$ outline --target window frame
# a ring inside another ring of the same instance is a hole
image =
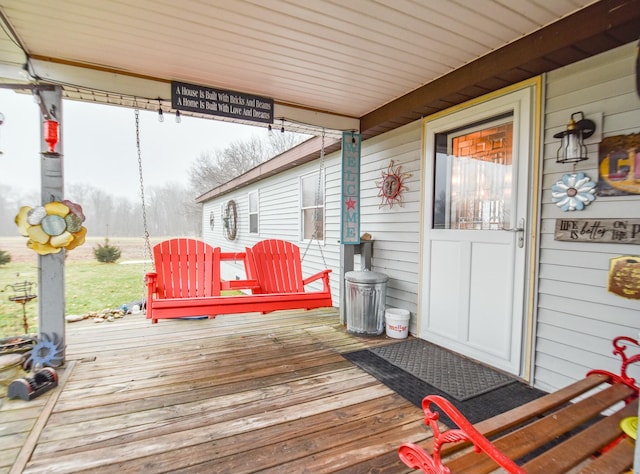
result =
[[[299,239],[302,242],[307,242],[314,239],[305,237],[305,211],[317,209],[321,209],[322,213],[322,238],[316,240],[324,244],[326,237],[326,175],[323,170],[317,170],[299,176],[299,224],[300,228]],[[304,183],[308,182],[309,178],[313,178],[314,188],[314,204],[310,206],[304,206]],[[316,200],[319,194],[322,200],[320,205],[316,204]],[[320,189],[318,193],[318,182],[320,180]]]
[[[251,235],[258,235],[260,231],[260,221],[259,217],[260,203],[260,195],[259,190],[255,190],[247,192],[247,211],[248,219],[247,223],[248,229],[248,233]],[[255,201],[256,207],[255,211],[252,211],[251,207],[251,200],[252,196],[255,196]],[[255,224],[256,228],[255,231],[252,231],[251,218],[255,214]]]

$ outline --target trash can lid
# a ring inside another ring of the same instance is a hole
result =
[[[382,273],[371,271],[351,271],[344,274],[347,281],[358,283],[380,283],[388,281],[388,276]]]

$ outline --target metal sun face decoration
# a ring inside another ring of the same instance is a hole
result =
[[[574,174],[566,174],[551,187],[552,193],[552,201],[563,211],[583,210],[586,205],[590,204],[595,198],[596,184],[587,176],[582,173],[576,173]]]
[[[408,190],[408,187],[404,184],[405,180],[412,175],[409,173],[403,173],[401,170],[402,166],[400,165],[394,168],[394,161],[391,159],[389,165],[386,171],[382,171],[382,178],[380,181],[376,181],[375,185],[379,188],[378,197],[381,197],[381,202],[378,208],[388,205],[391,209],[396,202],[401,208],[403,205],[403,201],[402,192]]]

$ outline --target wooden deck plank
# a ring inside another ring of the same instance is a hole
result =
[[[258,429],[274,424],[283,423],[323,411],[337,410],[349,405],[380,397],[388,394],[388,390],[373,386],[349,392],[348,396],[336,396],[293,405],[288,404],[275,410],[265,409],[265,403],[254,409],[253,405],[237,415],[237,405],[222,412],[223,421],[216,423],[217,413],[211,413],[204,416],[193,416],[173,422],[158,423],[148,422],[146,424],[133,426],[117,438],[112,438],[106,447],[93,447],[81,453],[75,451],[69,454],[53,453],[45,458],[36,456],[25,472],[72,472],[78,468],[93,469],[135,459],[142,456],[161,455],[167,451],[204,443],[210,440]]]
[[[96,419],[105,418],[121,414],[130,413],[173,405],[195,402],[214,397],[220,397],[251,390],[270,385],[283,384],[315,375],[319,369],[328,374],[351,369],[350,365],[344,361],[339,361],[334,363],[310,366],[291,372],[226,383],[212,384],[210,380],[205,379],[180,386],[167,387],[160,396],[155,388],[140,390],[134,393],[130,393],[126,399],[109,395],[99,396],[92,400],[89,406],[83,399],[81,404],[70,400],[66,403],[60,403],[59,411],[53,416],[53,422],[58,415],[63,416],[66,423],[80,422],[86,420],[89,413]]]
[[[266,314],[222,315],[214,319],[162,320],[154,326],[141,315],[129,315],[112,323],[97,324],[87,321],[67,325],[67,358],[76,365],[41,429],[31,430],[48,399],[47,394],[29,402],[14,399],[0,408],[0,426],[14,424],[13,435],[0,433],[0,455],[6,459],[0,470],[8,471],[27,435],[37,442],[23,472],[159,472],[189,470],[196,472],[254,472],[265,468],[280,472],[311,462],[325,472],[356,467],[360,463],[375,466],[377,458],[396,469],[387,472],[407,472],[397,461],[396,446],[408,439],[423,441],[431,435],[421,422],[423,412],[342,357],[341,353],[399,341],[384,337],[360,338],[347,333],[335,310],[320,309],[309,311],[285,311]]]
[[[20,450],[12,467],[11,472],[22,472],[33,453],[38,441],[39,436],[47,422],[51,412],[53,410],[61,392],[72,373],[75,366],[75,362],[71,362],[63,369],[58,372],[59,379],[58,386],[60,390],[52,390],[30,433],[26,438]]]
[[[248,432],[157,456],[151,456],[128,463],[119,464],[118,468],[131,472],[161,469],[176,472],[181,469],[190,469],[194,472],[255,472],[255,470],[279,465],[283,462],[321,452],[328,445],[349,442],[388,429],[388,425],[396,423],[404,417],[408,422],[415,421],[416,410],[398,395],[393,395],[347,407],[339,412],[333,411],[318,414]],[[219,458],[211,460],[210,451],[222,453]],[[184,459],[189,459],[190,466],[184,467]]]
[[[113,433],[108,436],[115,438],[126,436],[128,440],[139,437],[137,431],[139,426],[152,425],[140,435],[147,437],[200,427],[250,414],[259,409],[274,409],[332,395],[347,390],[359,390],[376,384],[372,378],[360,375],[355,371],[337,373],[334,377],[325,377],[321,383],[315,378],[237,393],[176,405],[168,399],[165,407],[143,410],[133,413],[126,413],[106,418],[96,418],[90,415],[88,421],[67,423],[64,416],[58,417],[59,423],[52,419],[41,438],[42,443],[70,438],[79,438],[77,443],[89,443],[94,438],[102,438],[104,433]]]

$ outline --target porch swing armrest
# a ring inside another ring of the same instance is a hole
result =
[[[148,288],[155,288],[157,284],[157,272],[147,272],[145,275],[144,281]]]
[[[221,290],[251,290],[252,292],[255,290],[259,290],[260,286],[257,280],[250,280],[230,280],[221,282]]]
[[[330,269],[325,269],[315,274],[303,279],[303,285],[307,285],[317,280],[322,279],[324,288],[323,289],[325,292],[330,290],[329,283],[329,274],[333,271]]]

